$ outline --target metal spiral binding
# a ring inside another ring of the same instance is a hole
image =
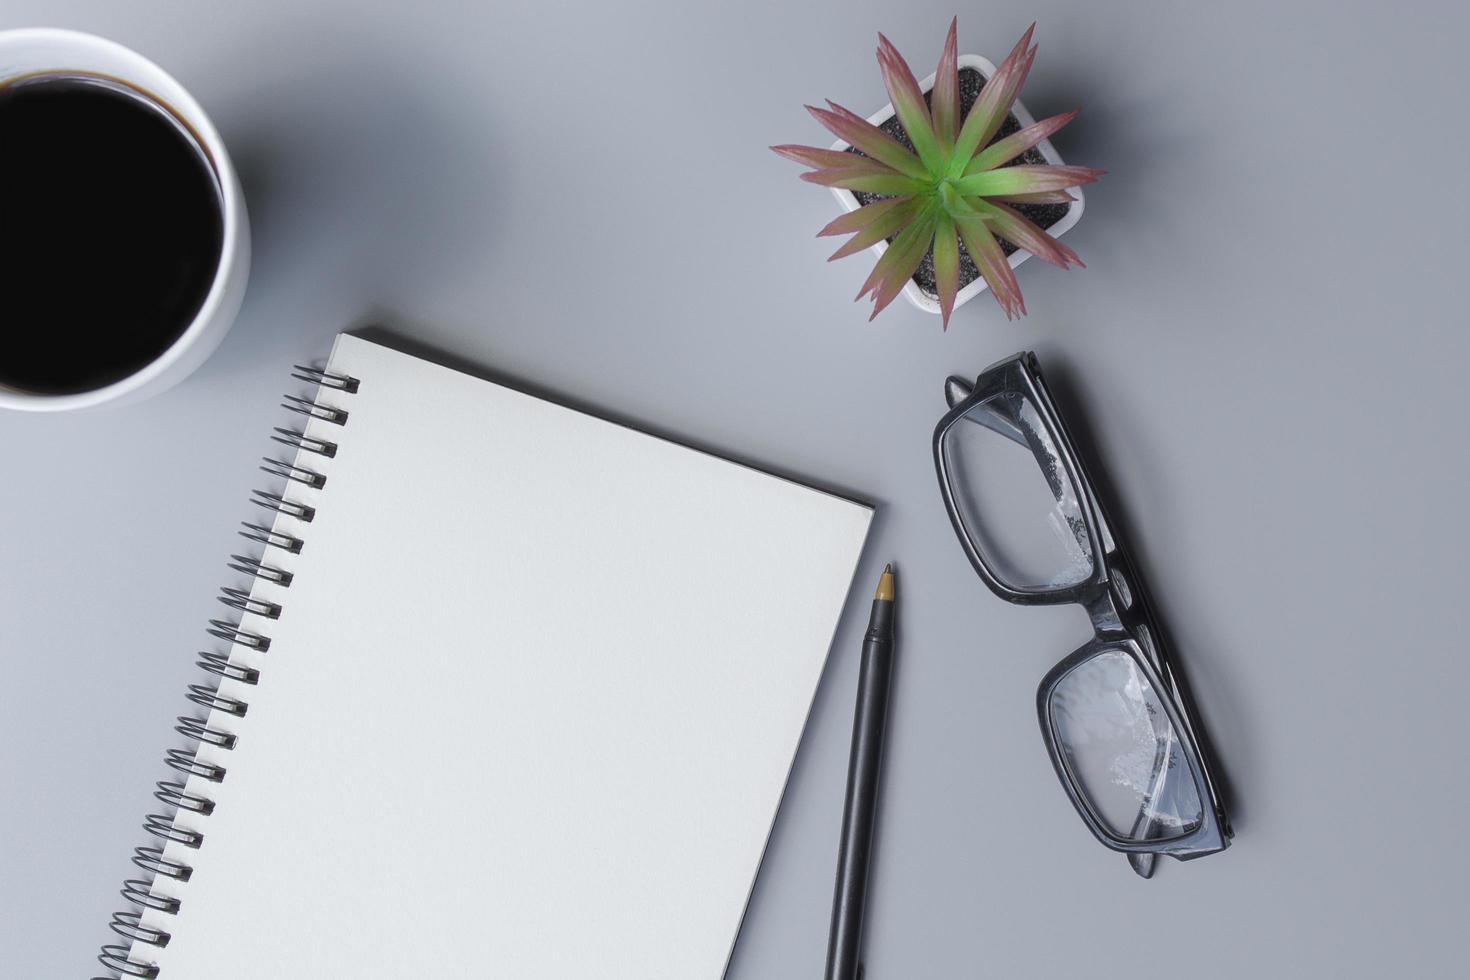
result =
[[[174,748],[166,753],[165,764],[186,776],[193,776],[217,783],[222,782],[226,772],[222,767],[200,761],[195,756],[193,750],[180,749]]]
[[[106,968],[117,971],[118,975],[145,978],[154,978],[158,976],[158,967],[138,963],[130,958],[131,954],[131,947],[115,944],[103,945],[99,960]],[[112,980],[112,978],[94,978],[94,980]]]
[[[189,716],[180,716],[175,731],[201,744],[208,744],[231,751],[237,745],[237,737],[229,733],[210,728],[203,723]]]
[[[227,587],[222,589],[218,600],[229,607],[269,619],[278,619],[282,608],[275,603],[253,597],[248,591]]]
[[[292,535],[252,522],[242,522],[242,530],[237,533],[246,539],[285,551],[291,554],[299,554],[304,544],[302,540]]]
[[[176,824],[179,812],[208,818],[215,810],[215,801],[191,791],[184,780],[159,781],[154,796],[168,808],[167,812],[147,815],[143,828],[163,845],[135,847],[131,861],[149,877],[125,881],[121,893],[132,908],[113,915],[108,927],[127,944],[103,944],[97,960],[110,972],[106,980],[122,977],[157,978],[160,967],[133,957],[138,946],[166,947],[172,938],[169,932],[142,921],[146,911],[177,915],[183,901],[154,891],[154,884],[163,879],[187,884],[195,869],[165,853],[170,844],[191,850],[201,848],[205,834]],[[239,718],[247,714],[248,702],[221,692],[217,684],[227,681],[252,687],[260,681],[259,669],[232,661],[231,654],[201,651],[196,665],[218,681],[188,686],[186,697],[205,712],[205,720],[189,715],[179,716],[175,730],[195,746],[168,750],[164,763],[181,775],[216,784],[224,780],[228,769],[198,756],[200,746],[219,751],[234,751],[238,736],[207,724],[209,711]],[[287,395],[283,408],[334,425],[345,425],[349,413],[342,407],[317,401],[324,395],[348,395],[359,391],[358,379],[296,364],[291,377],[318,386],[315,398]],[[234,648],[243,647],[258,655],[269,649],[270,638],[236,622],[212,618],[206,632]],[[232,610],[268,621],[280,618],[282,605],[253,595],[249,589],[223,587],[218,600]],[[257,556],[231,555],[230,569],[277,588],[289,588],[294,575]],[[298,537],[263,524],[244,522],[241,535],[264,548],[293,555],[300,553],[305,543]],[[277,492],[258,490],[252,493],[251,503],[307,524],[315,517],[315,507]],[[337,455],[339,444],[307,434],[303,429],[276,428],[272,439],[292,449],[330,459]],[[261,469],[280,479],[315,491],[325,486],[325,475],[307,467],[267,457]]]
[[[171,816],[165,815],[150,814],[145,821],[144,828],[147,832],[164,841],[178,843],[192,849],[198,849],[203,841],[203,835],[197,832],[185,830],[175,826]]]
[[[151,882],[139,879],[125,880],[121,895],[141,908],[146,908],[173,914],[177,913],[182,904],[180,900],[153,894]]]
[[[231,663],[226,657],[207,652],[200,652],[200,660],[196,662],[196,666],[209,673],[248,685],[254,685],[258,683],[259,671]]]
[[[167,805],[183,810],[187,810],[207,816],[213,812],[215,805],[213,801],[187,793],[184,784],[172,781],[161,781],[156,784],[158,788],[153,795]]]
[[[273,441],[292,447],[329,458],[334,458],[338,448],[337,444],[329,441],[308,437],[303,431],[278,427],[273,430],[278,434],[271,436]]]
[[[296,413],[340,425],[344,425],[349,415],[345,410],[322,406],[313,401],[288,395],[280,406]]]
[[[264,466],[259,469],[272,475],[303,484],[314,489],[319,489],[325,485],[325,476],[310,469],[286,463],[271,457],[263,457]]]
[[[218,710],[237,717],[243,717],[248,707],[247,703],[234,698],[227,697],[219,694],[217,690],[206,685],[193,684],[189,686],[187,696],[189,700],[209,710]]]
[[[120,912],[114,914],[109,925],[112,930],[125,939],[145,942],[160,947],[166,946],[171,938],[170,933],[141,925],[141,912]]]
[[[182,882],[190,881],[193,869],[186,865],[166,859],[163,854],[163,848],[146,846],[135,848],[132,864],[156,877],[161,875]]]
[[[265,580],[284,587],[289,586],[292,580],[291,573],[273,566],[264,564],[261,560],[252,557],[232,554],[229,566],[232,570],[251,575],[256,578]]]
[[[241,628],[224,620],[212,619],[209,623],[208,634],[225,641],[249,647],[260,652],[264,652],[269,649],[270,641],[268,637]],[[290,577],[283,579],[273,579],[282,585],[289,585]]]
[[[336,389],[348,393],[357,393],[360,383],[357,379],[346,376],[331,374],[317,368],[299,365],[294,365],[291,378],[324,387]]]
[[[311,522],[315,514],[314,508],[288,500],[277,494],[258,490],[253,492],[251,503],[296,518],[306,523]]]

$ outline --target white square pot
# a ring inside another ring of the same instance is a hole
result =
[[[1045,231],[1058,238],[1075,225],[1082,215],[1085,202],[1081,188],[1072,188],[1068,191],[1076,198],[1062,218]],[[936,297],[926,293],[910,278],[904,287],[903,294],[915,306],[930,313],[939,314],[941,309]],[[981,55],[961,55],[957,60],[957,69],[976,69],[987,80],[995,74],[995,65]],[[988,285],[983,278],[977,278],[957,293],[955,305],[956,309],[987,289]],[[856,210],[860,205],[852,191],[840,188],[832,188],[833,193],[846,212]],[[1044,139],[1035,146],[1048,164],[1061,165],[1063,161],[1048,139]],[[1023,129],[1036,121],[1018,99],[1010,109]],[[867,118],[870,123],[879,127],[895,115],[891,102]],[[1019,248],[1007,258],[1013,269],[1031,257],[1031,252]],[[934,86],[935,74],[931,74],[920,83],[921,90],[926,93]],[[880,241],[871,248],[875,256],[881,256],[888,247],[888,241]],[[840,140],[832,145],[832,149],[846,150],[850,144]]]

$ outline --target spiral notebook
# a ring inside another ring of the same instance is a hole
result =
[[[112,920],[123,941],[104,948],[101,961],[119,974],[179,980],[320,980],[324,978],[504,978],[508,980],[717,980],[724,972],[870,520],[869,507],[611,423],[352,335],[340,335],[325,369],[296,371],[303,388],[289,403],[303,423],[274,437],[290,448],[267,463],[278,485],[255,496],[264,517],[245,524],[249,547],[230,561],[239,578],[226,589],[185,717],[147,828],[158,840],[134,853],[142,874],[124,886],[132,908]]]

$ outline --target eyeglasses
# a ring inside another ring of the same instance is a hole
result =
[[[1201,747],[1203,733],[1191,716],[1197,714],[1170,659],[1141,584],[1081,464],[1045,384],[1035,354],[1024,353],[990,366],[973,385],[952,376],[945,386],[950,409],[935,429],[934,452],[943,499],[960,541],[980,577],[1001,599],[1020,604],[1079,603],[1087,609],[1095,637],[1057,664],[1041,681],[1037,701],[1043,737],[1060,782],[1086,824],[1105,846],[1125,853],[1137,874],[1150,878],[1159,853],[1185,860],[1226,849],[1232,832]]]

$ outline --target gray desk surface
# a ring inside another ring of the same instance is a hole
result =
[[[894,558],[903,570],[902,642],[868,945],[870,977],[1465,976],[1466,850],[1467,532],[1458,512],[1470,475],[1463,394],[1470,353],[1466,321],[1466,13],[1447,4],[970,4],[961,11],[962,48],[999,57],[1034,15],[1042,54],[1024,97],[1036,115],[1085,107],[1057,144],[1065,158],[1110,169],[1070,238],[1089,268],[1064,274],[1033,261],[1019,275],[1033,314],[1008,325],[988,299],[962,309],[950,329],[899,302],[873,325],[850,300],[866,264],[823,262],[831,246],[811,237],[835,205],[764,146],[825,138],[799,106],[829,96],[864,111],[885,102],[871,52],[879,28],[927,70],[954,5],[941,2],[477,2],[9,0],[0,27],[46,23],[95,30],[135,47],[174,71],[214,115],[247,180],[257,260],[242,317],[218,354],[183,386],[138,407],[70,418],[0,417],[0,841],[0,973],[12,978],[88,977],[156,779],[246,501],[290,362],[321,356],[338,328],[375,319],[446,351],[706,446],[860,493],[881,506],[861,581]],[[1081,612],[1007,607],[970,572],[942,513],[928,453],[946,374],[972,372],[1024,346],[1040,351],[1069,411],[1086,417],[1229,772],[1238,836],[1231,851],[1142,880],[1091,839],[1056,785],[1036,729],[1032,696],[1039,677],[1086,635]],[[847,615],[808,727],[729,976],[811,980],[822,965],[862,615]]]

